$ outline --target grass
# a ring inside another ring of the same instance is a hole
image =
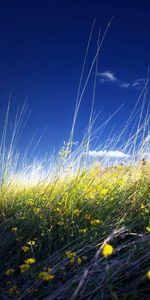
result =
[[[0,299],[148,299],[150,282],[147,273],[150,269],[149,248],[150,223],[149,219],[150,213],[150,179],[149,162],[141,163],[135,166],[124,166],[120,165],[108,168],[104,168],[95,165],[88,170],[83,170],[80,174],[63,178],[55,178],[52,182],[29,186],[13,182],[9,185],[2,185],[0,192],[0,234],[1,238],[0,249],[0,282],[1,290]],[[103,256],[103,250],[106,243],[113,247],[113,252],[108,256]]]

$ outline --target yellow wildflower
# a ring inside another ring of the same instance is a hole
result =
[[[54,208],[54,212],[56,212],[61,213],[61,209],[60,208],[56,208],[55,210]]]
[[[27,202],[30,206],[31,205],[33,204],[34,200],[35,199],[29,198],[28,197]]]
[[[147,226],[146,228],[147,232],[150,232],[150,227]]]
[[[103,246],[102,251],[102,255],[106,257],[112,254],[113,252],[113,247],[109,244],[107,243]]]
[[[64,221],[59,221],[58,220],[57,225],[61,225],[59,226],[64,225]]]
[[[24,273],[31,267],[27,264],[23,264],[19,266],[21,273]]]
[[[109,189],[104,188],[100,191],[100,195],[103,196],[107,195],[107,194],[109,191]]]
[[[29,241],[28,240],[27,244],[32,246],[35,245],[35,241],[33,240]]]
[[[112,177],[117,177],[119,175],[115,173],[114,174],[113,172]]]
[[[97,219],[93,220],[92,219],[90,223],[93,225],[101,224],[103,222],[101,220]]]
[[[118,185],[122,185],[126,182],[123,180],[119,180],[117,181]]]
[[[77,253],[76,255],[76,252],[66,251],[66,253],[65,253],[67,257],[67,258],[71,258],[76,257]]]
[[[52,272],[52,268],[48,267],[47,270],[48,273],[51,273]]]
[[[73,213],[75,214],[73,215],[76,215],[78,217],[80,213],[79,209],[75,209]]]
[[[49,281],[54,279],[55,277],[55,275],[51,274],[47,273],[49,272],[44,271],[42,273],[41,271],[38,275],[39,278],[45,281]]]
[[[117,167],[118,169],[122,169],[124,167],[122,165],[118,165]]]
[[[14,269],[10,268],[11,269],[6,270],[5,275],[8,276],[13,274],[14,273]]]
[[[83,228],[85,229],[79,229],[79,233],[86,233],[87,232],[87,228]]]
[[[150,269],[148,272],[147,270],[146,277],[146,278],[150,280]]]
[[[149,209],[146,207],[147,206],[142,203],[140,207],[146,215],[147,214],[149,213]]]
[[[86,220],[90,220],[91,219],[91,215],[89,214],[85,214],[85,218]]]
[[[73,257],[72,258],[71,257],[69,261],[72,265],[75,261],[75,258]]]
[[[80,264],[82,263],[82,260],[79,256],[77,259],[77,263]]]
[[[36,261],[36,259],[34,258],[29,258],[24,261],[26,265],[27,264],[30,265],[35,263]]]
[[[37,207],[35,207],[34,206],[33,211],[37,214],[41,213],[41,209]]]
[[[31,249],[27,246],[23,246],[22,249],[25,253],[26,252],[30,250]]]
[[[17,286],[18,285],[14,285],[8,289],[8,292],[11,296],[13,294],[20,295],[20,292]]]

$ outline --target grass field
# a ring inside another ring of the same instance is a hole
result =
[[[8,184],[2,183],[0,193],[0,299],[133,299],[149,299],[150,293],[150,171],[148,162],[140,162],[136,165],[103,167],[94,164],[89,170],[82,170],[79,174],[73,175],[67,174],[63,177],[55,176],[51,182],[42,181],[37,184],[26,185],[13,181]]]

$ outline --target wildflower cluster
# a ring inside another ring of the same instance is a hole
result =
[[[54,273],[53,275],[52,272],[52,268],[48,267],[46,271],[41,272],[38,274],[38,278],[43,280],[44,281],[50,281],[54,279],[55,277]]]
[[[34,246],[36,242],[34,240],[30,240],[32,241],[28,241],[23,247],[22,245],[22,249],[25,253],[26,252],[30,251],[31,248],[30,247]]]
[[[20,292],[17,286],[18,285],[15,285],[11,286],[8,290],[9,295],[14,295],[19,296],[20,294]]]
[[[13,268],[9,268],[11,269],[7,269],[5,272],[5,275],[8,276],[12,275],[14,273],[14,269]]]
[[[97,225],[102,223],[102,221],[98,219],[94,219],[96,220],[92,220],[90,221],[91,225]]]
[[[77,253],[75,252],[70,251],[66,251],[65,254],[66,256],[69,260],[70,264],[72,264],[76,262],[77,264],[81,264],[82,262],[82,261],[81,257],[77,256]]]
[[[30,266],[36,262],[36,259],[31,257],[31,258],[26,259],[23,264],[19,266],[21,273],[25,273],[30,267]]]

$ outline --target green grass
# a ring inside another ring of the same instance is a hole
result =
[[[150,246],[150,233],[148,232],[150,225],[150,172],[148,162],[144,166],[140,163],[136,166],[119,166],[107,168],[96,166],[87,171],[83,170],[77,175],[67,175],[64,179],[59,177],[54,179],[50,182],[42,182],[37,185],[24,185],[15,181],[10,184],[2,184],[0,192],[0,234],[1,238],[0,245],[0,299],[132,299],[149,299],[150,291],[150,282],[145,274],[150,270],[150,258],[149,254]],[[107,257],[102,256],[102,250],[106,242],[113,246],[113,253]],[[27,258],[35,258],[35,262],[31,260],[32,265],[28,263]]]

